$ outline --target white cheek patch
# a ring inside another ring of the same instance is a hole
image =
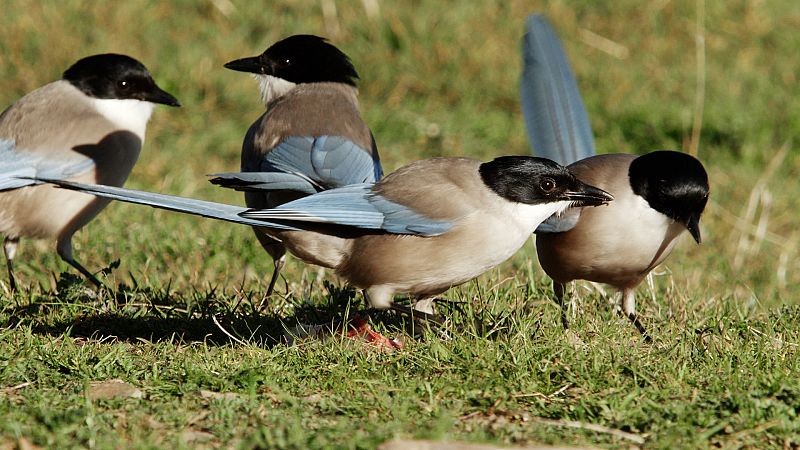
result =
[[[132,99],[94,99],[94,105],[98,112],[107,119],[123,130],[128,130],[138,135],[143,139],[147,123],[151,115],[154,108],[154,104],[149,102]]]
[[[273,100],[286,94],[297,86],[297,84],[286,80],[269,75],[257,74],[253,74],[253,76],[258,82],[262,100],[266,106]]]

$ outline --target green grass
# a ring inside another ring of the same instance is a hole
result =
[[[528,243],[515,257],[475,281],[448,291],[450,323],[442,330],[409,330],[390,312],[376,317],[373,326],[405,337],[406,348],[392,353],[370,352],[340,336],[285,345],[283,331],[300,323],[327,323],[363,305],[360,293],[352,298],[332,275],[290,260],[277,295],[260,308],[272,264],[246,228],[114,203],[76,237],[76,257],[95,271],[121,260],[104,279],[111,289],[91,292],[55,255],[53,242],[24,241],[15,261],[22,294],[0,297],[0,446],[190,448],[201,446],[284,448],[372,448],[393,437],[469,441],[513,445],[540,443],[614,448],[640,444],[610,432],[617,429],[642,438],[647,448],[780,448],[800,445],[800,263],[800,234],[797,230],[800,112],[797,90],[800,6],[792,1],[705,3],[704,109],[699,154],[710,174],[712,197],[703,219],[703,246],[684,240],[648,286],[639,288],[638,305],[656,343],[645,345],[631,325],[615,316],[605,297],[581,284],[574,332],[586,345],[571,344],[561,329],[549,285]],[[467,155],[480,158],[529,152],[518,103],[519,41],[526,13],[542,10],[553,20],[575,69],[601,151],[643,152],[662,148],[689,149],[697,97],[695,37],[698,2],[437,2],[424,0],[381,2],[374,18],[366,15],[363,1],[336,2],[336,19],[325,18],[320,1],[250,2],[242,1],[36,2],[6,1],[0,23],[0,105],[8,105],[27,92],[53,79],[80,56],[105,51],[127,52],[145,62],[161,85],[184,102],[180,110],[158,107],[151,121],[143,154],[127,186],[236,203],[241,196],[208,185],[203,174],[237,169],[243,131],[262,112],[253,80],[221,67],[229,59],[256,54],[281,37],[304,31],[325,35],[351,56],[361,76],[361,106],[376,136],[387,173],[412,160],[438,155]],[[141,398],[92,399],[92,382],[122,379],[141,390]],[[610,39],[628,52],[607,53],[595,35]],[[581,422],[583,428],[556,427],[555,423]]]

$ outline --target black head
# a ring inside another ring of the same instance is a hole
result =
[[[239,59],[226,63],[225,67],[232,70],[272,76],[295,83],[336,82],[355,86],[359,77],[349,58],[341,51],[322,37],[311,35],[294,35],[278,42],[270,47],[262,54],[257,56]]]
[[[701,162],[689,155],[673,151],[657,151],[636,158],[631,164],[629,171],[630,184],[634,192],[644,198],[652,208],[685,225],[697,243],[701,242],[699,221],[708,199],[709,191],[708,176]]]
[[[539,204],[560,201],[572,201],[574,206],[597,206],[614,200],[610,194],[602,190],[579,181],[567,168],[551,160],[543,158],[523,156],[505,156],[497,158],[490,162],[481,164],[479,171],[483,182],[491,189],[499,195],[511,201],[529,204]]]
[[[144,65],[135,59],[125,55],[115,54],[98,54],[81,59],[64,72],[63,79],[67,81],[87,95],[99,99],[133,99],[174,106],[180,106],[179,101],[173,96],[159,88]]]

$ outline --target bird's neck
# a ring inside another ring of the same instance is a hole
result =
[[[255,74],[254,77],[258,82],[262,100],[266,107],[269,108],[271,102],[285,95],[297,86],[297,84],[286,80],[269,75]]]
[[[330,82],[320,82],[299,84],[287,81],[273,76],[256,74],[254,77],[258,82],[262,100],[268,111],[275,102],[295,89],[327,89],[337,91],[344,95],[358,108],[358,88],[344,83]]]
[[[154,104],[146,101],[131,99],[94,99],[94,105],[98,112],[121,129],[130,131],[138,136],[143,140],[147,124],[154,108]]]

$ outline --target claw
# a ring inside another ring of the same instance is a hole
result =
[[[374,346],[383,351],[392,351],[396,349],[400,349],[404,347],[404,343],[398,338],[390,339],[373,330],[367,322],[360,316],[356,316],[350,322],[347,334],[348,338],[362,337],[365,342]]]

